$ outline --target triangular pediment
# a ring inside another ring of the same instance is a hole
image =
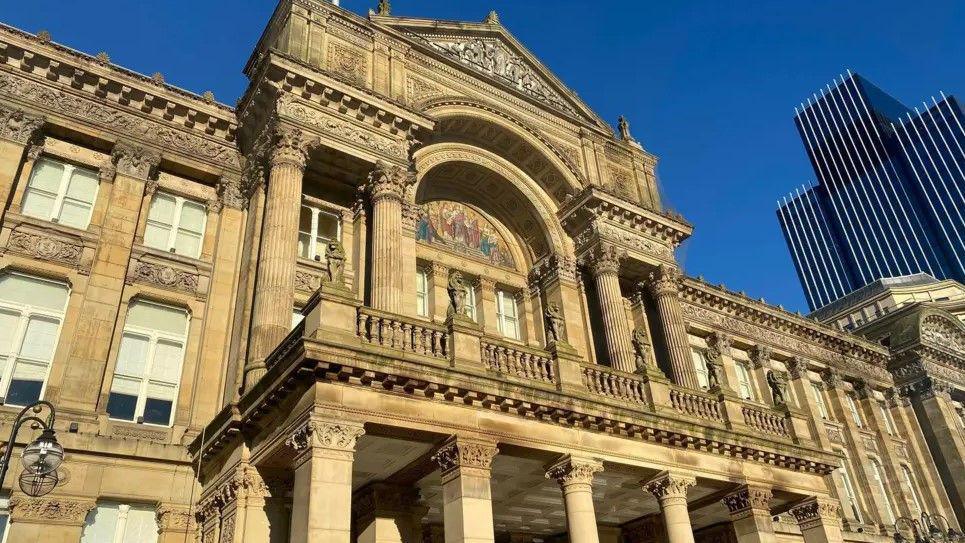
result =
[[[473,23],[461,23],[422,19],[372,16],[372,21],[392,28],[415,42],[484,76],[497,83],[511,88],[553,109],[610,130],[610,128],[548,69],[502,26],[495,22]]]

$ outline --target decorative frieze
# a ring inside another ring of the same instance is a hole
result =
[[[26,522],[51,524],[74,525],[79,526],[83,524],[87,515],[96,505],[95,500],[79,498],[71,498],[60,496],[48,496],[36,498],[22,495],[17,495],[10,499],[9,506],[11,522]]]
[[[548,467],[545,476],[550,479],[556,479],[560,486],[565,488],[572,485],[592,485],[595,474],[603,471],[603,465],[600,461],[593,459],[578,458],[567,455]]]
[[[128,143],[118,142],[114,147],[111,154],[116,168],[117,173],[145,180],[150,178],[160,163],[161,157],[160,153],[152,149]]]
[[[938,347],[955,351],[965,356],[965,335],[960,326],[939,315],[931,315],[923,319],[921,326],[921,340],[931,343]]]
[[[89,272],[90,262],[86,262],[84,258],[84,247],[82,243],[61,238],[18,229],[16,229],[11,233],[8,243],[8,250],[34,258],[65,265],[79,270],[83,273]]]
[[[126,280],[127,284],[142,283],[166,289],[185,292],[197,296],[203,295],[200,275],[165,264],[140,260],[135,260],[130,267]]]
[[[405,161],[409,155],[407,145],[403,142],[378,133],[373,129],[365,128],[347,123],[309,105],[286,94],[279,98],[277,109],[279,113],[288,118],[316,129],[323,134],[341,139],[350,143],[381,154],[398,161]]]
[[[7,139],[25,145],[35,138],[42,129],[45,121],[43,117],[29,114],[20,109],[11,108],[0,104],[0,138]]]

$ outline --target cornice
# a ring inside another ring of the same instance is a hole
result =
[[[675,247],[692,234],[694,228],[681,217],[671,213],[647,209],[612,194],[597,186],[588,186],[581,192],[563,204],[557,214],[566,229],[575,234],[586,223],[598,218],[608,220],[635,231],[641,231],[653,238]]]

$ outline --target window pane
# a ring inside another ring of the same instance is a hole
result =
[[[182,345],[178,342],[174,342],[167,340],[159,340],[155,348],[153,368],[152,369],[150,379],[167,383],[177,383],[180,379],[181,364],[183,355]]]
[[[98,186],[98,177],[96,173],[85,169],[75,168],[68,185],[66,192],[66,196],[72,199],[88,204],[93,204],[95,199]]]
[[[204,206],[198,203],[189,201],[184,201],[182,206],[181,219],[178,226],[182,229],[199,235],[203,234],[203,229],[206,211]]]
[[[299,233],[298,240],[298,253],[301,258],[311,258],[311,253],[312,239],[310,234],[304,233]]]
[[[148,222],[146,226],[144,237],[144,244],[147,246],[164,250],[168,250],[171,228],[163,225]]]
[[[47,158],[45,158],[37,161],[31,173],[31,177],[28,186],[29,188],[55,194],[59,193],[64,168],[63,164]]]
[[[318,215],[318,227],[316,233],[317,236],[329,241],[333,241],[338,239],[338,234],[339,220],[335,215],[321,211]]]
[[[143,422],[149,424],[163,425],[166,426],[170,424],[171,414],[173,405],[172,401],[147,397],[145,404]]]
[[[0,300],[12,303],[27,305],[63,313],[66,303],[68,290],[65,284],[38,279],[17,274],[7,274],[0,277]]]
[[[39,218],[45,220],[50,220],[55,200],[55,196],[27,189],[22,206],[22,211],[24,215]]]
[[[125,531],[123,538],[122,543],[156,543],[158,535],[158,527],[156,521],[156,514],[154,508],[142,506],[132,506],[128,513]]]
[[[89,223],[90,209],[90,204],[70,199],[65,199],[62,204],[58,220],[60,224],[80,229],[86,229]]]
[[[187,315],[185,311],[175,308],[163,306],[151,303],[139,302],[131,305],[128,312],[126,326],[133,326],[160,331],[184,337]]]
[[[175,198],[169,195],[161,193],[157,193],[152,200],[149,210],[148,220],[162,225],[171,226],[174,224],[174,214],[176,207],[176,202]]]
[[[59,319],[34,315],[29,319],[20,350],[21,357],[39,361],[48,362],[52,359],[57,342],[58,336]]]
[[[6,404],[11,405],[24,406],[30,404],[39,400],[43,384],[43,380],[25,380],[13,378],[11,382],[5,402]]]
[[[108,400],[107,411],[109,417],[116,419],[133,421],[136,407],[137,399],[136,395],[117,393],[119,392],[111,392]],[[118,382],[115,379],[115,384]]]
[[[20,321],[20,313],[9,309],[0,309],[0,355],[9,354],[16,348],[13,344],[16,338]]]
[[[125,333],[122,337],[115,370],[115,374],[133,377],[143,377],[147,366],[147,361],[149,346],[149,337]]]
[[[88,513],[82,535],[81,543],[113,543],[116,527],[118,515],[118,504],[102,503]]]
[[[200,254],[201,236],[197,234],[183,230],[178,230],[175,241],[175,253],[192,257],[196,257]]]

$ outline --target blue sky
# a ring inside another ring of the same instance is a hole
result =
[[[659,174],[667,203],[696,224],[695,234],[680,253],[687,272],[794,310],[807,308],[773,212],[777,198],[814,177],[792,123],[793,107],[850,67],[909,105],[942,91],[961,96],[965,81],[965,1],[944,0],[916,3],[895,0],[861,1],[746,2],[715,0],[672,1],[480,0],[392,0],[394,14],[460,20],[482,20],[491,8],[497,10],[504,25],[605,119],[612,122],[622,113],[630,119],[635,137],[660,158]],[[0,21],[31,31],[48,30],[56,41],[92,54],[107,50],[113,61],[145,74],[161,71],[170,83],[198,92],[211,89],[220,100],[233,104],[246,85],[241,69],[275,5],[274,0],[193,1],[179,0],[100,0],[96,2],[0,0]],[[343,6],[362,14],[378,0],[343,0]]]

